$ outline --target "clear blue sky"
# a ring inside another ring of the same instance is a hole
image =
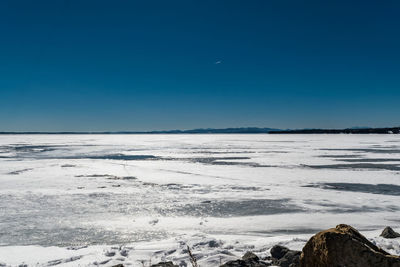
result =
[[[287,128],[374,126],[400,126],[400,1],[346,1],[227,0],[93,1],[64,1],[60,0],[40,1],[0,0],[0,131],[76,131],[182,129],[206,127],[218,128],[248,126]]]

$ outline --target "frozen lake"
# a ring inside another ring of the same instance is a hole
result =
[[[340,223],[350,224],[362,231],[374,233],[389,225],[395,228],[400,228],[400,135],[216,135],[0,135],[0,263],[11,265],[24,262],[46,266],[59,258],[58,264],[74,266],[79,262],[83,265],[100,264],[103,260],[105,266],[118,263],[118,258],[106,254],[115,245],[126,246],[129,255],[118,257],[128,265],[149,258],[181,260],[185,257],[178,248],[186,242],[198,248],[200,258],[210,266],[221,258],[228,258],[254,247],[264,254],[277,241],[298,249],[313,233]],[[172,253],[156,252],[167,248],[174,249]],[[220,254],[212,254],[216,247],[221,249]],[[397,247],[392,247],[392,253],[398,253]]]

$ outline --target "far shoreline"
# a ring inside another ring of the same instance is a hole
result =
[[[152,134],[156,135],[161,134],[168,134],[172,135],[185,134],[400,134],[400,127],[372,128],[356,128],[334,129],[289,129],[285,130],[270,128],[246,127],[248,128],[243,128],[205,129],[179,130],[151,131],[60,131],[56,132],[48,131],[4,131],[0,132],[0,135],[143,135]]]

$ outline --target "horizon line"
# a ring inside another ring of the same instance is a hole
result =
[[[5,134],[186,134],[219,134],[217,133],[224,134],[234,133],[238,134],[241,133],[245,134],[247,133],[258,134],[279,133],[302,132],[310,132],[317,131],[322,132],[326,131],[327,133],[331,132],[333,133],[343,131],[367,131],[371,132],[376,131],[381,131],[400,130],[400,126],[395,126],[393,127],[359,127],[337,128],[311,128],[283,129],[264,127],[240,127],[218,128],[198,128],[182,130],[178,129],[168,130],[135,131],[126,130],[112,131],[0,131],[0,134],[4,135]]]

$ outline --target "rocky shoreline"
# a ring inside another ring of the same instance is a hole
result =
[[[280,245],[276,245],[270,249],[271,256],[260,259],[257,255],[250,251],[246,252],[242,259],[232,260],[224,263],[219,267],[259,267],[270,266],[293,267],[321,267],[325,266],[368,267],[400,267],[400,256],[391,255],[371,242],[354,228],[348,225],[341,224],[333,228],[322,231],[311,237],[301,251],[291,250],[288,248]],[[380,235],[384,238],[399,238],[400,234],[387,226]],[[181,267],[171,262],[161,262],[150,266],[152,267]],[[191,265],[194,267],[199,267],[194,256],[191,253],[190,248],[187,249],[191,259]],[[112,267],[124,267],[123,263]]]

